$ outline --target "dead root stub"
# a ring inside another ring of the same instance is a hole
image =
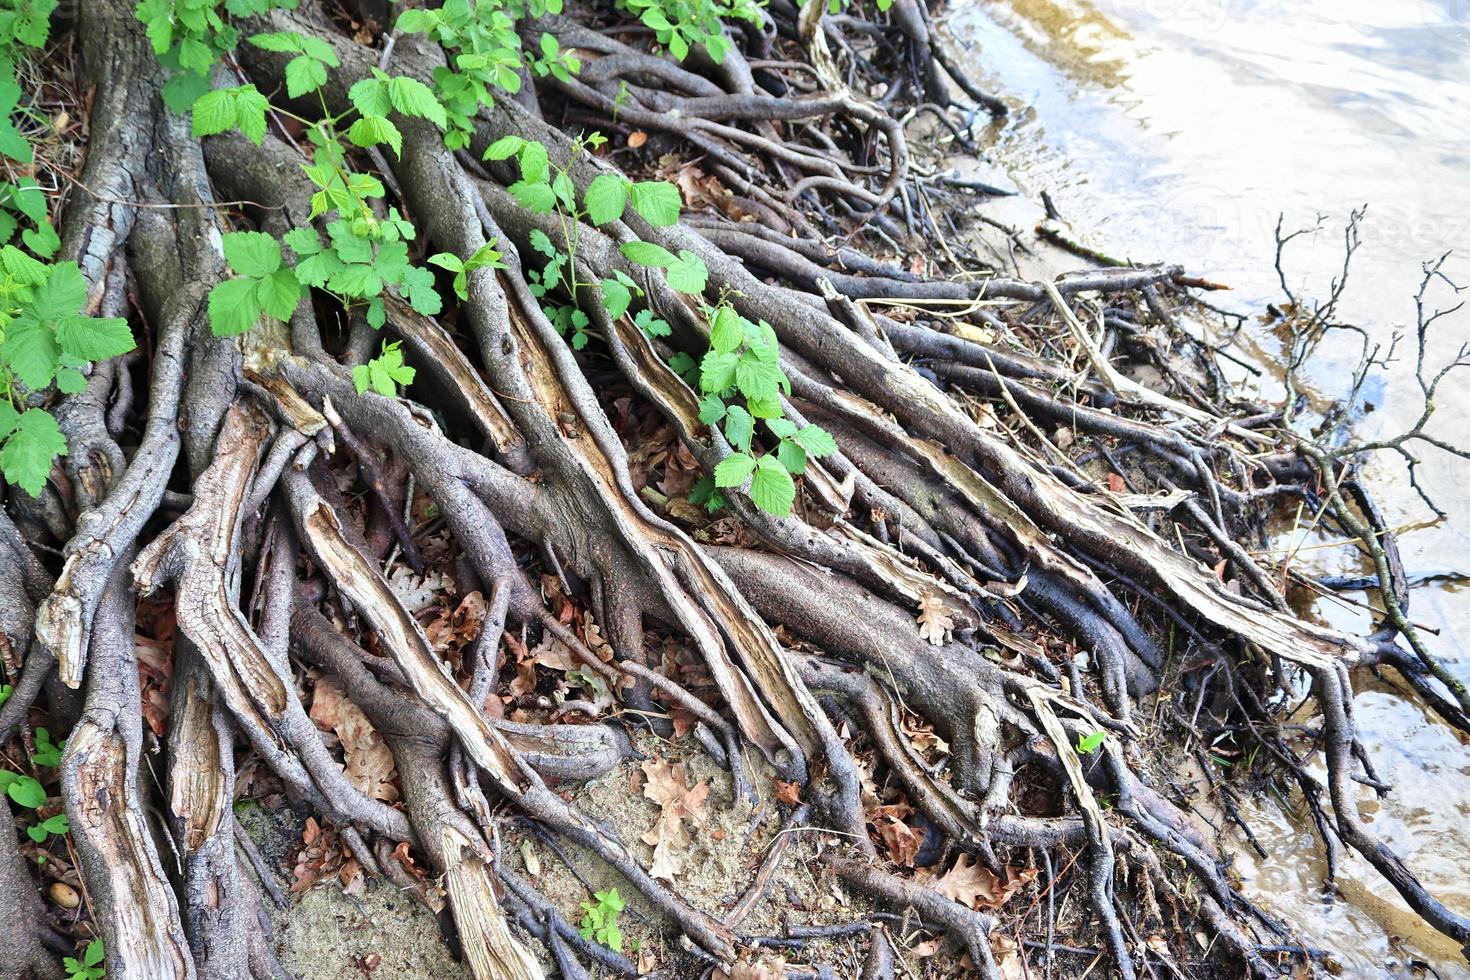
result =
[[[1205,743],[1255,754],[1298,786],[1328,845],[1358,851],[1432,927],[1470,944],[1470,920],[1436,900],[1357,815],[1355,783],[1378,784],[1353,732],[1351,670],[1393,665],[1447,723],[1465,728],[1464,696],[1421,649],[1399,602],[1373,637],[1346,636],[1296,615],[1252,550],[1281,498],[1317,500],[1373,553],[1391,600],[1403,568],[1364,482],[1222,384],[1206,349],[1179,328],[1208,284],[1173,266],[1091,269],[1036,283],[987,266],[980,232],[961,225],[991,189],[946,177],[905,112],[922,109],[967,142],[960,102],[999,114],[1005,106],[958,74],[925,5],[902,0],[871,18],[771,3],[771,31],[726,29],[727,57],[677,60],[585,4],[519,27],[530,50],[549,34],[581,60],[479,110],[461,153],[430,122],[394,111],[402,153],[348,151],[346,166],[378,177],[427,250],[466,258],[493,243],[504,267],[470,269],[434,317],[389,294],[382,338],[400,340],[417,377],[397,398],[359,389],[353,371],[382,348],[361,314],[320,289],[238,339],[212,336],[208,295],[227,270],[219,232],[257,230],[277,238],[312,221],[301,126],[351,106],[351,88],[376,72],[431,81],[447,54],[417,33],[384,34],[368,3],[306,4],[250,21],[246,31],[294,31],[334,52],[319,103],[273,112],[260,145],[229,133],[200,142],[158,99],[161,77],[127,0],[97,0],[74,23],[92,104],[84,188],[64,201],[60,224],[100,311],[131,317],[143,356],[96,367],[83,394],[46,393],[76,451],[38,499],[9,490],[0,517],[0,657],[13,692],[0,717],[14,759],[37,758],[36,724],[68,739],[55,773],[31,766],[70,819],[67,857],[35,877],[36,847],[0,848],[0,879],[22,969],[55,976],[44,950],[101,935],[112,977],[264,977],[279,973],[256,912],[283,889],[231,813],[240,795],[311,815],[311,833],[291,863],[296,885],[381,875],[445,916],[467,970],[477,978],[609,973],[767,977],[814,968],[873,978],[961,969],[994,978],[1103,952],[1118,974],[1273,975],[1312,966],[1314,951],[1235,891],[1183,761]],[[690,369],[710,348],[720,303],[758,329],[785,381],[758,413],[830,432],[836,451],[810,454],[789,515],[732,486],[716,514],[688,498],[736,450],[779,452],[780,430],[716,423]],[[576,199],[608,174],[673,182],[683,220],[655,227],[633,210],[596,226],[527,209],[514,162],[478,162],[506,134],[540,143]],[[289,55],[244,45],[230,63],[237,82],[278,93]],[[703,266],[701,295],[626,257],[636,239]],[[1270,706],[1300,682],[1312,685],[1315,729],[1287,730]],[[574,295],[545,287],[544,251],[575,239]],[[32,899],[69,876],[86,898],[73,909]],[[134,597],[168,594],[166,622],[137,620]],[[621,902],[632,948],[598,918]],[[1304,758],[1325,753],[1328,808]],[[635,284],[633,306],[612,302],[602,280]],[[573,141],[592,127],[612,141],[597,153]],[[711,782],[728,819],[707,821]],[[692,758],[725,774],[687,777]]]

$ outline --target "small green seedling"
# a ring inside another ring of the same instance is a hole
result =
[[[1088,735],[1079,737],[1075,747],[1079,754],[1090,754],[1098,750],[1103,744],[1106,733],[1102,730],[1097,730]]]
[[[591,939],[604,945],[617,952],[623,952],[623,935],[617,923],[618,915],[626,905],[615,887],[608,890],[594,893],[595,902],[581,902],[585,913],[580,923],[580,933],[583,938]]]
[[[30,776],[0,769],[0,788],[17,804],[28,809],[36,809],[45,803],[47,795],[40,782]]]
[[[102,938],[95,938],[89,942],[80,960],[74,957],[64,957],[63,966],[70,980],[102,980],[106,972],[102,964],[105,955],[104,944]]]
[[[53,743],[48,730],[38,726],[35,730],[35,749],[32,755],[32,760],[35,765],[45,767],[55,767],[60,765],[62,752],[65,745],[65,739],[59,744]]]
[[[27,834],[35,842],[39,844],[45,842],[49,836],[55,835],[59,836],[64,835],[69,831],[69,823],[66,813],[59,813],[37,824],[27,827]]]

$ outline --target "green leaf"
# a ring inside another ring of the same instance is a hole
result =
[[[668,266],[667,278],[669,286],[678,291],[694,295],[703,294],[707,281],[708,270],[703,260],[688,250],[681,250],[677,261]]]
[[[717,393],[722,392],[734,386],[736,378],[736,370],[739,360],[737,354],[709,351],[700,362],[701,387],[705,393]]]
[[[458,256],[448,252],[441,252],[428,257],[427,262],[451,272],[458,273],[464,269],[464,263]]]
[[[196,138],[225,132],[234,127],[237,116],[236,100],[229,90],[212,90],[199,97],[192,105],[192,135]]]
[[[235,90],[236,124],[242,134],[257,146],[262,144],[266,129],[265,114],[268,107],[268,100],[252,85],[247,85]]]
[[[735,384],[742,394],[751,399],[765,400],[776,399],[780,374],[779,368],[763,361],[747,352],[737,362],[735,372]]]
[[[259,279],[257,289],[257,299],[266,314],[279,321],[288,321],[294,312],[302,294],[301,286],[292,270],[288,269],[280,269],[270,275]]]
[[[594,178],[584,195],[584,202],[589,218],[594,225],[601,225],[621,218],[628,198],[628,182],[620,175],[605,173]]]
[[[516,155],[529,142],[522,137],[515,135],[507,135],[491,143],[487,148],[483,156],[484,161],[497,161],[504,160]]]
[[[575,211],[575,187],[569,175],[563,171],[556,174],[552,181],[551,186],[558,200],[569,213]]]
[[[610,318],[616,320],[625,314],[631,302],[632,296],[630,289],[621,282],[615,279],[602,279],[601,283],[604,305]]]
[[[210,292],[208,303],[208,312],[212,334],[219,336],[231,336],[245,333],[256,323],[263,311],[256,290],[257,280],[249,278],[234,278],[217,283]]]
[[[1090,754],[1098,750],[1105,740],[1106,734],[1104,730],[1097,730],[1088,735],[1079,737],[1076,744],[1076,751],[1080,754]]]
[[[789,515],[795,496],[795,486],[791,475],[779,461],[770,455],[765,455],[758,461],[750,489],[751,498],[758,508],[774,516],[783,517]]]
[[[621,253],[631,261],[639,265],[652,267],[667,268],[679,260],[668,250],[657,244],[643,241],[626,242],[620,246]]]
[[[357,394],[364,395],[371,385],[370,371],[368,365],[364,364],[354,366],[351,372]]]
[[[550,171],[548,150],[543,144],[533,141],[524,142],[519,152],[518,161],[523,180],[529,183],[546,182]]]
[[[394,108],[388,92],[388,86],[386,80],[376,76],[365,78],[353,84],[349,90],[349,100],[361,115],[387,116]]]
[[[756,467],[756,461],[746,453],[739,452],[729,455],[717,465],[714,475],[715,485],[720,488],[738,487],[744,484]]]
[[[542,214],[550,213],[555,207],[556,199],[551,187],[545,183],[528,183],[524,181],[519,181],[510,185],[507,189],[523,206],[535,213]]]
[[[327,67],[320,62],[304,54],[290,60],[286,65],[284,73],[289,97],[294,99],[319,88],[327,82]]]
[[[804,449],[792,440],[783,439],[777,446],[777,460],[793,477],[802,475],[807,464],[807,455]]]
[[[73,315],[60,320],[55,324],[56,339],[62,350],[80,360],[99,361],[120,355],[134,349],[136,345],[126,320],[119,318],[96,318]]]
[[[741,318],[732,308],[723,305],[716,310],[711,322],[710,344],[713,349],[721,353],[727,353],[737,350],[744,341],[745,333]]]
[[[273,236],[259,232],[235,232],[222,235],[222,246],[225,257],[231,268],[238,276],[263,277],[277,271],[281,265],[281,252],[279,243]]]
[[[302,50],[302,35],[290,32],[272,32],[253,35],[248,40],[254,46],[263,50],[282,53],[298,52]]]
[[[532,229],[528,236],[529,243],[534,250],[550,258],[555,258],[558,254],[558,250],[547,235],[541,229]]]
[[[344,266],[328,280],[327,289],[344,296],[364,299],[377,296],[382,290],[382,278],[372,265],[354,263]]]
[[[318,254],[322,249],[322,244],[318,235],[314,230],[308,227],[297,227],[287,232],[283,237],[283,241],[299,258]]]
[[[711,394],[703,397],[699,404],[699,417],[701,422],[712,425],[720,421],[726,414],[727,409],[723,400],[716,395]]]
[[[53,416],[40,408],[30,408],[14,419],[13,428],[0,451],[0,470],[8,482],[18,486],[33,497],[38,496],[45,484],[55,458],[67,452],[66,440]],[[12,786],[11,796],[16,802],[35,807],[40,803],[25,804],[17,797]],[[41,801],[45,798],[43,791]]]
[[[44,321],[52,321],[79,314],[87,299],[87,287],[76,262],[64,262],[52,266],[46,281],[36,289],[30,308],[37,318]]]
[[[35,750],[32,755],[32,760],[37,766],[48,767],[55,767],[61,764],[61,747],[52,741],[48,730],[38,726],[35,730]]]
[[[65,394],[76,394],[86,389],[87,379],[79,370],[69,367],[62,367],[57,372],[55,380],[58,390]]]
[[[103,939],[99,937],[90,941],[85,949],[83,963],[88,966],[96,966],[101,963],[105,955]]]
[[[405,269],[400,282],[400,290],[416,312],[426,316],[435,316],[442,311],[442,300],[434,287],[434,276],[428,269],[412,266]]]
[[[725,436],[733,446],[742,452],[749,453],[754,432],[754,420],[750,413],[740,406],[729,406],[724,428]]]
[[[43,805],[47,798],[45,791],[41,784],[32,777],[23,775],[8,785],[6,791],[11,799],[19,805],[31,809],[35,809]]]
[[[428,86],[414,78],[403,76],[395,76],[388,84],[388,96],[394,108],[404,115],[427,119],[433,122],[441,129],[447,127],[447,118],[445,110]]]
[[[380,116],[362,116],[348,129],[347,137],[355,146],[368,147],[383,143],[388,144],[396,156],[401,156],[402,135],[397,126],[388,119]]]
[[[31,390],[41,390],[49,385],[59,365],[60,352],[52,330],[31,316],[20,316],[5,326],[5,340],[0,345],[0,361],[8,364],[13,374]]]
[[[779,438],[784,439],[789,438],[795,434],[797,430],[796,424],[784,418],[778,417],[768,418],[766,423],[771,432]]]
[[[833,437],[818,425],[806,425],[791,438],[810,455],[819,458],[829,455],[837,451],[838,447]]]
[[[677,223],[681,208],[682,202],[678,189],[671,183],[663,181],[646,181],[632,184],[630,190],[631,199],[634,209],[651,224],[657,226],[668,226]]]

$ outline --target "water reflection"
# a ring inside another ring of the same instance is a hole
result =
[[[1383,342],[1410,321],[1423,261],[1457,249],[1445,267],[1455,281],[1470,281],[1470,0],[1097,0],[958,0],[947,21],[978,75],[1015,104],[1017,112],[991,134],[990,152],[1032,199],[1045,189],[1087,244],[1113,255],[1147,261],[1168,259],[1236,287],[1227,305],[1250,310],[1281,296],[1272,263],[1278,214],[1291,229],[1326,218],[1320,231],[1297,241],[1288,256],[1287,283],[1304,294],[1324,294],[1341,267],[1341,225],[1353,207],[1370,206],[1341,311]],[[1259,800],[1249,816],[1268,853],[1263,860],[1242,847],[1238,865],[1254,898],[1305,924],[1308,941],[1335,951],[1351,977],[1410,976],[1417,957],[1447,976],[1465,976],[1465,962],[1450,943],[1423,927],[1363,861],[1344,860],[1338,898],[1322,895],[1323,858],[1293,801]],[[1377,768],[1396,792],[1380,803],[1364,790],[1364,817],[1450,907],[1470,913],[1470,844],[1463,831],[1470,814],[1470,759],[1460,739],[1384,683],[1361,677],[1356,721]],[[1470,464],[1430,451],[1423,455],[1423,483],[1451,516],[1446,526],[1404,534],[1401,545],[1410,575],[1470,571],[1470,495],[1463,489]],[[1411,616],[1440,630],[1429,643],[1463,677],[1469,677],[1470,605],[1462,589],[1433,580],[1413,591]],[[1401,431],[1418,414],[1417,390],[1407,364],[1369,394],[1376,407],[1358,426],[1365,436]],[[1390,522],[1404,526],[1430,515],[1407,486],[1400,462],[1384,461],[1376,468]],[[1323,350],[1312,379],[1317,397],[1330,400],[1342,394],[1358,348],[1345,340]],[[1463,443],[1470,435],[1469,373],[1442,396],[1434,430]],[[1357,571],[1362,564],[1353,553],[1325,546],[1299,553],[1297,567],[1324,572]],[[1470,335],[1470,309],[1441,321],[1429,360],[1448,358]],[[1371,624],[1363,609],[1321,601],[1315,614],[1344,629],[1366,630]],[[1262,329],[1247,345],[1264,361],[1279,353],[1278,339]],[[1450,305],[1454,297],[1442,288],[1429,302]]]

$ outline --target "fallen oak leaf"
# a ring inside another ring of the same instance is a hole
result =
[[[689,786],[685,765],[653,757],[642,764],[641,769],[646,777],[642,795],[660,805],[661,812],[657,822],[641,839],[654,847],[653,863],[649,870],[651,876],[671,881],[680,871],[682,852],[691,842],[685,826],[685,820],[702,825],[708,817],[705,810],[710,788],[708,782],[701,780],[694,787]]]
[[[918,620],[920,637],[935,645],[944,645],[954,624],[949,612],[941,596],[931,591],[925,591],[920,598]]]

